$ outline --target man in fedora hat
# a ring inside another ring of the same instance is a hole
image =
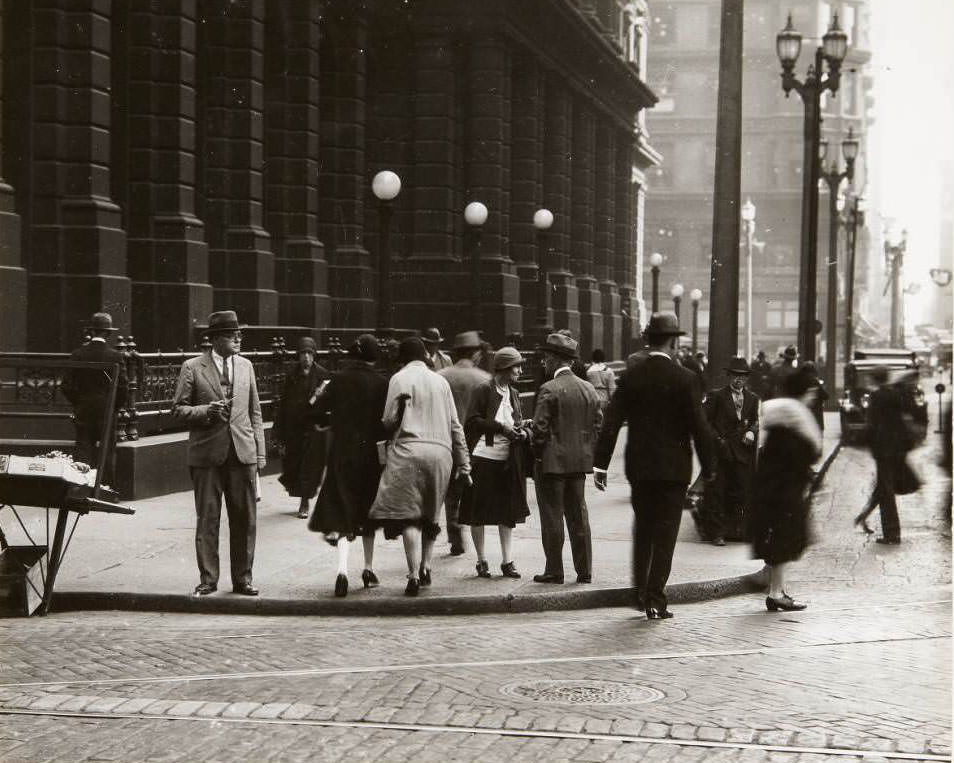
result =
[[[543,353],[546,375],[552,379],[542,385],[537,396],[533,424],[532,443],[536,457],[535,480],[541,523],[542,539],[546,560],[544,572],[533,577],[535,582],[561,584],[564,579],[562,552],[564,543],[564,519],[569,534],[573,561],[578,583],[590,583],[592,579],[592,542],[584,491],[585,477],[593,468],[593,448],[602,420],[599,398],[593,386],[573,373],[570,365],[579,358],[577,341],[561,333],[553,333],[537,348]]]
[[[748,506],[749,490],[754,468],[759,426],[759,398],[745,387],[751,370],[744,357],[733,357],[725,368],[729,381],[727,385],[708,394],[705,403],[705,413],[716,440],[717,478],[705,497],[701,516],[703,532],[718,546],[725,546],[725,536],[742,541],[744,512]]]
[[[489,382],[492,375],[477,366],[482,354],[482,343],[478,331],[466,331],[456,335],[451,354],[454,364],[439,371],[440,375],[444,377],[450,386],[459,420],[462,425],[467,421],[471,407],[471,403],[475,390]],[[448,538],[450,545],[450,554],[455,557],[464,553],[463,536],[458,520],[460,503],[463,493],[463,487],[461,481],[453,480],[450,485],[444,501]]]
[[[648,619],[671,618],[664,589],[669,576],[686,493],[692,471],[691,439],[694,443],[706,481],[712,480],[711,436],[702,410],[701,398],[693,374],[672,360],[680,330],[675,313],[657,313],[652,315],[645,331],[647,353],[623,374],[608,408],[605,422],[596,447],[594,477],[597,489],[606,490],[607,471],[622,423],[629,424],[624,471],[632,487],[631,499],[634,511],[634,536],[633,577],[637,608],[645,610]]]
[[[421,339],[424,344],[428,357],[427,364],[435,371],[440,371],[453,365],[453,361],[449,355],[441,350],[440,346],[444,341],[438,328],[427,328],[421,332]]]
[[[102,439],[102,429],[113,377],[117,377],[117,389],[113,415],[125,404],[127,395],[127,377],[123,355],[109,345],[109,339],[118,329],[113,327],[111,315],[105,312],[93,313],[87,329],[91,339],[71,353],[70,360],[116,364],[119,372],[94,369],[76,369],[64,375],[62,391],[74,408],[74,422],[76,434],[74,459],[96,468],[100,459],[101,451],[106,444]],[[110,484],[113,476],[112,451],[111,447],[108,452],[103,483]]]
[[[255,483],[256,469],[261,471],[266,464],[265,446],[261,412],[254,370],[250,361],[240,356],[242,332],[235,311],[227,310],[210,314],[207,333],[212,344],[211,351],[186,361],[181,368],[172,408],[173,416],[189,426],[188,462],[193,483],[197,515],[196,549],[200,580],[194,594],[201,596],[216,592],[219,575],[219,531],[222,499],[224,494],[229,521],[232,592],[250,596],[258,595],[258,590],[251,584],[256,532],[256,506]]]
[[[789,345],[779,355],[779,359],[773,364],[769,377],[769,397],[771,398],[780,396],[780,391],[784,381],[787,377],[796,371],[796,365],[799,355],[797,349],[794,345]]]

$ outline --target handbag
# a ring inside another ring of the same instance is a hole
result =
[[[921,486],[921,480],[917,474],[905,458],[900,463],[896,477],[894,486],[896,495],[907,495],[917,492]]]

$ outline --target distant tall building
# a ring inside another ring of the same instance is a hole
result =
[[[742,202],[750,198],[757,210],[753,259],[753,333],[755,349],[763,349],[771,359],[780,348],[795,341],[797,330],[804,105],[795,91],[786,99],[780,84],[781,68],[775,50],[776,35],[785,25],[788,12],[804,40],[795,73],[802,79],[834,11],[848,36],[849,47],[837,96],[826,95],[823,102],[823,136],[829,143],[827,163],[834,159],[844,168],[840,145],[850,126],[861,140],[854,185],[863,189],[868,160],[864,132],[871,81],[863,69],[869,58],[867,1],[845,2],[746,0],[744,29]],[[721,7],[719,0],[663,0],[649,4],[651,65],[645,77],[660,100],[646,118],[653,144],[663,157],[661,164],[650,171],[645,223],[646,253],[661,252],[660,303],[670,305],[670,287],[676,283],[703,290],[699,319],[701,346],[705,347],[709,318],[708,305],[712,236],[712,215]],[[824,323],[828,250],[828,192],[824,185],[819,202],[817,318]],[[745,349],[746,253],[742,241],[739,314],[740,352]],[[859,234],[858,273],[864,272],[863,236]],[[644,299],[649,299],[650,278],[645,276]],[[822,331],[818,358],[826,356]],[[689,306],[683,306],[682,317],[688,326]],[[839,323],[843,322],[844,308],[839,300]],[[842,274],[845,257],[841,253],[838,260]],[[844,249],[844,235],[839,236],[840,249]]]
[[[941,165],[940,226],[938,248],[938,262],[934,267],[950,271],[954,270],[954,162],[948,161]],[[947,286],[934,289],[933,323],[936,328],[950,332],[954,321],[954,288],[950,282]]]

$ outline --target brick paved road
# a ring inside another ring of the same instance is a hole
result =
[[[805,612],[769,615],[757,595],[680,607],[673,621],[652,624],[625,610],[455,618],[269,618],[91,613],[3,623],[0,630],[0,757],[3,761],[78,760],[547,760],[773,760],[940,759],[950,759],[951,596],[949,532],[939,517],[943,489],[928,447],[918,455],[929,484],[919,495],[901,498],[905,544],[883,548],[850,527],[871,478],[870,458],[862,451],[846,448],[835,464],[814,508],[818,542],[793,572],[789,590],[811,602]]]

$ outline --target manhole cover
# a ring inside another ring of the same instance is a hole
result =
[[[510,683],[500,689],[503,694],[523,700],[560,705],[626,705],[648,703],[663,699],[666,695],[660,690],[644,685],[610,681],[556,680],[539,680],[535,681]]]

